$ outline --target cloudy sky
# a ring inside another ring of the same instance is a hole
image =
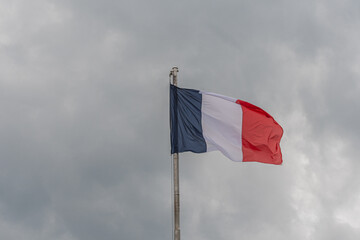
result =
[[[360,2],[356,0],[306,0],[302,1],[204,0],[101,0],[0,0],[0,239],[33,240],[99,240],[172,239],[171,164],[169,136],[168,73],[174,65],[179,67],[179,86],[214,92],[248,101],[270,112],[285,131],[281,144],[284,163],[280,166],[255,163],[234,163],[217,152],[201,154],[183,153],[180,157],[181,229],[182,239],[205,240],[232,240],[237,239],[260,240],[313,240],[360,239],[360,158],[360,128],[358,124],[360,115]]]

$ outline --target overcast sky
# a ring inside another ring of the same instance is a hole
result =
[[[268,111],[285,130],[281,145],[284,163],[280,166],[255,163],[235,163],[216,152],[200,154],[185,153],[180,155],[181,239],[202,240],[269,240],[317,240],[360,239],[360,147],[360,30],[360,1],[308,0],[299,1],[209,0],[138,0],[0,0],[0,239],[33,240],[103,240],[172,239],[171,161],[169,136],[168,73],[174,65],[179,67],[179,86],[214,92],[248,101]]]

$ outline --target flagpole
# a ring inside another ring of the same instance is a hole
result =
[[[173,156],[173,174],[174,180],[173,178],[174,184],[174,240],[180,240],[180,203],[179,182],[179,157],[178,153],[174,153]],[[177,86],[177,78],[178,68],[174,66],[170,72],[171,77],[172,75],[172,81],[173,85]]]

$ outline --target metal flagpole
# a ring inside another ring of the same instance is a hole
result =
[[[179,182],[179,157],[178,153],[174,153],[173,156],[173,167],[174,187],[174,240],[180,240],[180,203]],[[172,81],[173,85],[177,86],[177,78],[178,68],[174,66],[170,72],[171,77],[172,75]]]

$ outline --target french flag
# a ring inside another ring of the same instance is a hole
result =
[[[171,154],[189,151],[196,153],[200,153],[214,151],[219,151],[231,160],[241,162],[258,162],[278,165],[282,164],[282,155],[280,147],[280,141],[283,134],[283,128],[276,122],[272,116],[260,108],[244,101],[229,97],[213,93],[190,89],[183,89],[170,84],[170,108],[171,130]]]

